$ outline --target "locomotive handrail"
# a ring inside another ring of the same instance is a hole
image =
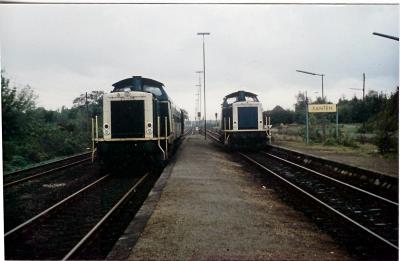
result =
[[[111,141],[109,142],[118,141],[122,141],[120,142],[129,141],[153,141],[169,139],[169,138],[174,135],[168,135],[167,137],[161,136],[163,137],[147,138],[114,138],[107,140],[106,140],[103,138],[101,138],[95,139],[96,142],[101,141]]]
[[[160,149],[162,151],[164,160],[166,160],[166,157],[165,152],[162,147],[160,141],[161,141],[160,136],[160,116],[157,116],[157,135],[158,133],[157,138],[158,138],[157,141],[158,146]]]
[[[165,150],[166,158],[168,158],[168,125],[167,116],[165,116],[165,142],[166,148]]]
[[[99,136],[98,135],[98,116],[96,115],[95,117],[96,131],[95,130],[96,134],[96,138],[97,140]]]
[[[226,131],[225,133],[226,129],[226,117],[224,117],[224,143],[226,139]]]

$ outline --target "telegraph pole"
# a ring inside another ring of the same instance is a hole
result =
[[[363,102],[365,99],[365,73],[363,73]]]
[[[363,101],[365,101],[365,73],[363,73],[363,87],[362,89],[358,88],[349,88],[349,89],[362,91],[363,93]]]

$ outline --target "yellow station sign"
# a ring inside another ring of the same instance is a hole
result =
[[[308,106],[308,112],[311,113],[328,112],[336,112],[336,104],[311,104],[309,105]]]

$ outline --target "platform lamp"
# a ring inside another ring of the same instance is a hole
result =
[[[295,70],[298,72],[308,74],[317,76],[321,76],[322,78],[322,100],[326,100],[324,98],[324,76],[326,75],[322,74],[319,74],[305,71],[299,70]]]
[[[204,95],[204,136],[206,140],[206,126],[207,128],[206,121],[206,97],[205,92],[206,88],[205,77],[206,73],[205,66],[205,39],[204,41],[205,35],[210,35],[210,33],[208,32],[200,32],[196,34],[202,36],[203,44],[203,77]]]
[[[392,36],[380,33],[374,32],[373,31],[373,35],[382,36],[380,37],[388,38],[394,40],[399,41],[399,37]]]
[[[201,74],[204,72],[200,70],[195,72],[199,74],[199,84],[195,86],[199,87],[198,88],[198,92],[199,100],[198,107],[199,109],[197,113],[200,114],[199,119],[199,124],[201,121]]]

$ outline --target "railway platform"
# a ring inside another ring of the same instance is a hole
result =
[[[282,202],[271,188],[258,182],[246,166],[212,142],[199,135],[191,135],[186,138],[173,161],[164,171],[147,199],[138,213],[106,259],[151,260],[225,259],[238,260],[279,260],[283,259],[318,260],[347,260],[351,259],[329,236],[322,232],[301,213],[289,207]]]

